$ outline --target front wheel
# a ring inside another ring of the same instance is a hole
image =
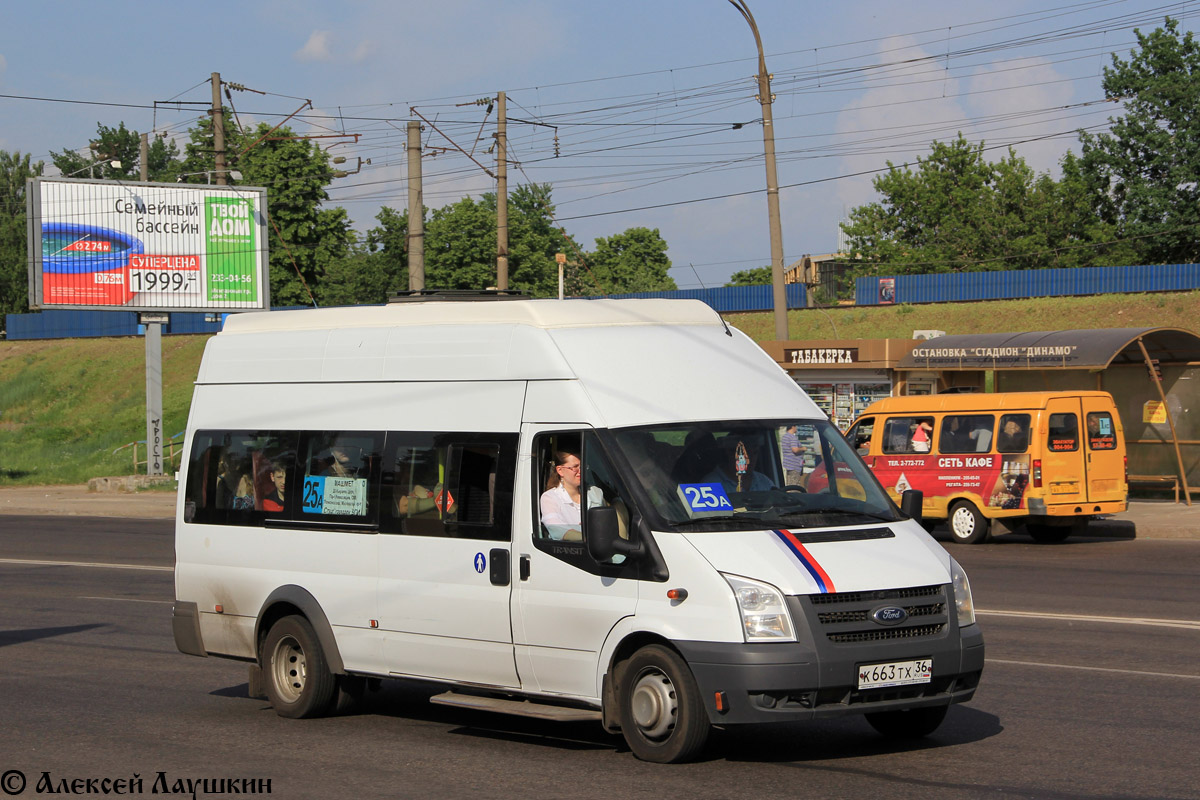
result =
[[[270,629],[263,643],[261,660],[268,698],[279,716],[290,718],[321,717],[328,712],[333,702],[337,688],[337,680],[330,671],[315,633],[307,620],[300,616],[287,616],[276,622]]]
[[[988,536],[988,521],[971,502],[963,500],[954,504],[950,512],[949,527],[954,542],[962,544],[973,544],[983,542]]]
[[[709,732],[709,723],[698,688],[684,660],[672,650],[660,645],[650,645],[636,652],[622,667],[619,690],[620,718],[623,735],[635,756],[644,761],[660,763],[678,763],[693,759],[703,748]]]
[[[868,722],[875,730],[885,737],[897,739],[912,739],[924,737],[932,733],[940,726],[948,711],[948,706],[938,706],[913,709],[869,713],[865,715]]]

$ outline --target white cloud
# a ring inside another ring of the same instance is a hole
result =
[[[319,61],[332,61],[332,55],[330,49],[330,31],[316,30],[310,36],[308,40],[302,48],[294,53],[293,57],[300,61],[308,62]]]
[[[375,42],[368,39],[360,42],[351,54],[351,60],[356,63],[361,63],[371,56],[376,50]]]
[[[897,164],[914,163],[917,157],[926,155],[932,140],[951,141],[968,120],[962,102],[954,98],[961,90],[961,82],[945,72],[938,74],[937,54],[919,47],[910,38],[894,37],[880,43],[878,85],[863,92],[841,112],[836,127],[839,145],[852,146],[857,142],[862,152],[841,159],[841,174],[851,174],[885,167],[887,161]],[[872,184],[873,174],[837,181],[836,196],[838,205],[850,208],[877,200]],[[910,62],[906,67],[886,67],[902,62]]]
[[[995,144],[1014,142],[1014,150],[1037,171],[1055,171],[1063,152],[1075,141],[1074,130],[1103,118],[1109,109],[1101,109],[1096,119],[1086,116],[1072,116],[1078,112],[1064,111],[1061,107],[1071,102],[1074,92],[1070,83],[1044,58],[1027,58],[981,69],[968,80],[972,110],[979,116],[1009,115],[1011,119],[981,124],[969,138]],[[1007,154],[1006,149],[989,151],[987,158],[994,162]],[[1038,138],[1064,132],[1070,133],[1067,137]]]

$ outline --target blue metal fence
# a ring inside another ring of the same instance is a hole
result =
[[[52,309],[28,314],[10,314],[6,316],[7,339],[34,339],[137,335],[141,333],[136,312]],[[772,286],[758,285],[610,295],[606,298],[648,298],[699,299],[719,312],[746,312],[773,309]],[[209,322],[205,313],[170,313],[170,322],[162,332],[168,334],[199,333],[217,333],[221,327],[221,322]],[[788,284],[785,288],[788,308],[803,308],[806,303],[805,286],[798,284]]]
[[[40,312],[6,315],[6,337],[11,340],[32,339],[76,338],[109,336],[132,336],[142,334],[137,312],[49,309]],[[168,334],[193,333],[214,333],[220,330],[220,321],[209,322],[207,314],[195,312],[170,313],[170,320],[162,332]]]
[[[699,299],[720,313],[761,311],[774,309],[772,285],[755,285],[727,287],[619,294],[591,297],[587,299],[657,298],[664,299]],[[787,308],[803,308],[806,304],[806,295],[805,286],[801,284],[786,284],[785,290]]]
[[[880,280],[894,280],[894,303],[925,303],[1122,293],[1136,293],[1200,289],[1200,264],[1148,265],[1116,267],[1088,267],[943,274],[866,277],[856,279],[855,305],[880,305]]]

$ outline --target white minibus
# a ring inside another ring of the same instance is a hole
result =
[[[177,523],[173,632],[180,652],[244,660],[280,716],[319,716],[385,678],[434,684],[433,702],[557,720],[593,719],[625,738],[636,757],[660,763],[697,757],[711,728],[860,714],[884,736],[921,737],[937,728],[950,705],[973,697],[983,669],[984,647],[965,572],[919,524],[919,492],[896,505],[828,419],[755,343],[698,300],[535,300],[481,293],[406,297],[384,306],[249,313],[231,317],[205,348],[188,421]],[[807,492],[785,477],[798,441],[830,476],[820,490]]]

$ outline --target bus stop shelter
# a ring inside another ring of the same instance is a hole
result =
[[[1130,483],[1172,482],[1190,505],[1190,486],[1200,486],[1200,415],[1190,412],[1200,404],[1200,335],[1182,328],[1122,328],[955,335],[945,336],[922,342],[896,363],[895,371],[937,372],[947,385],[984,385],[986,373],[992,373],[995,391],[1037,391],[1067,389],[1096,389],[1109,392],[1114,398],[1122,420],[1128,450]]]

